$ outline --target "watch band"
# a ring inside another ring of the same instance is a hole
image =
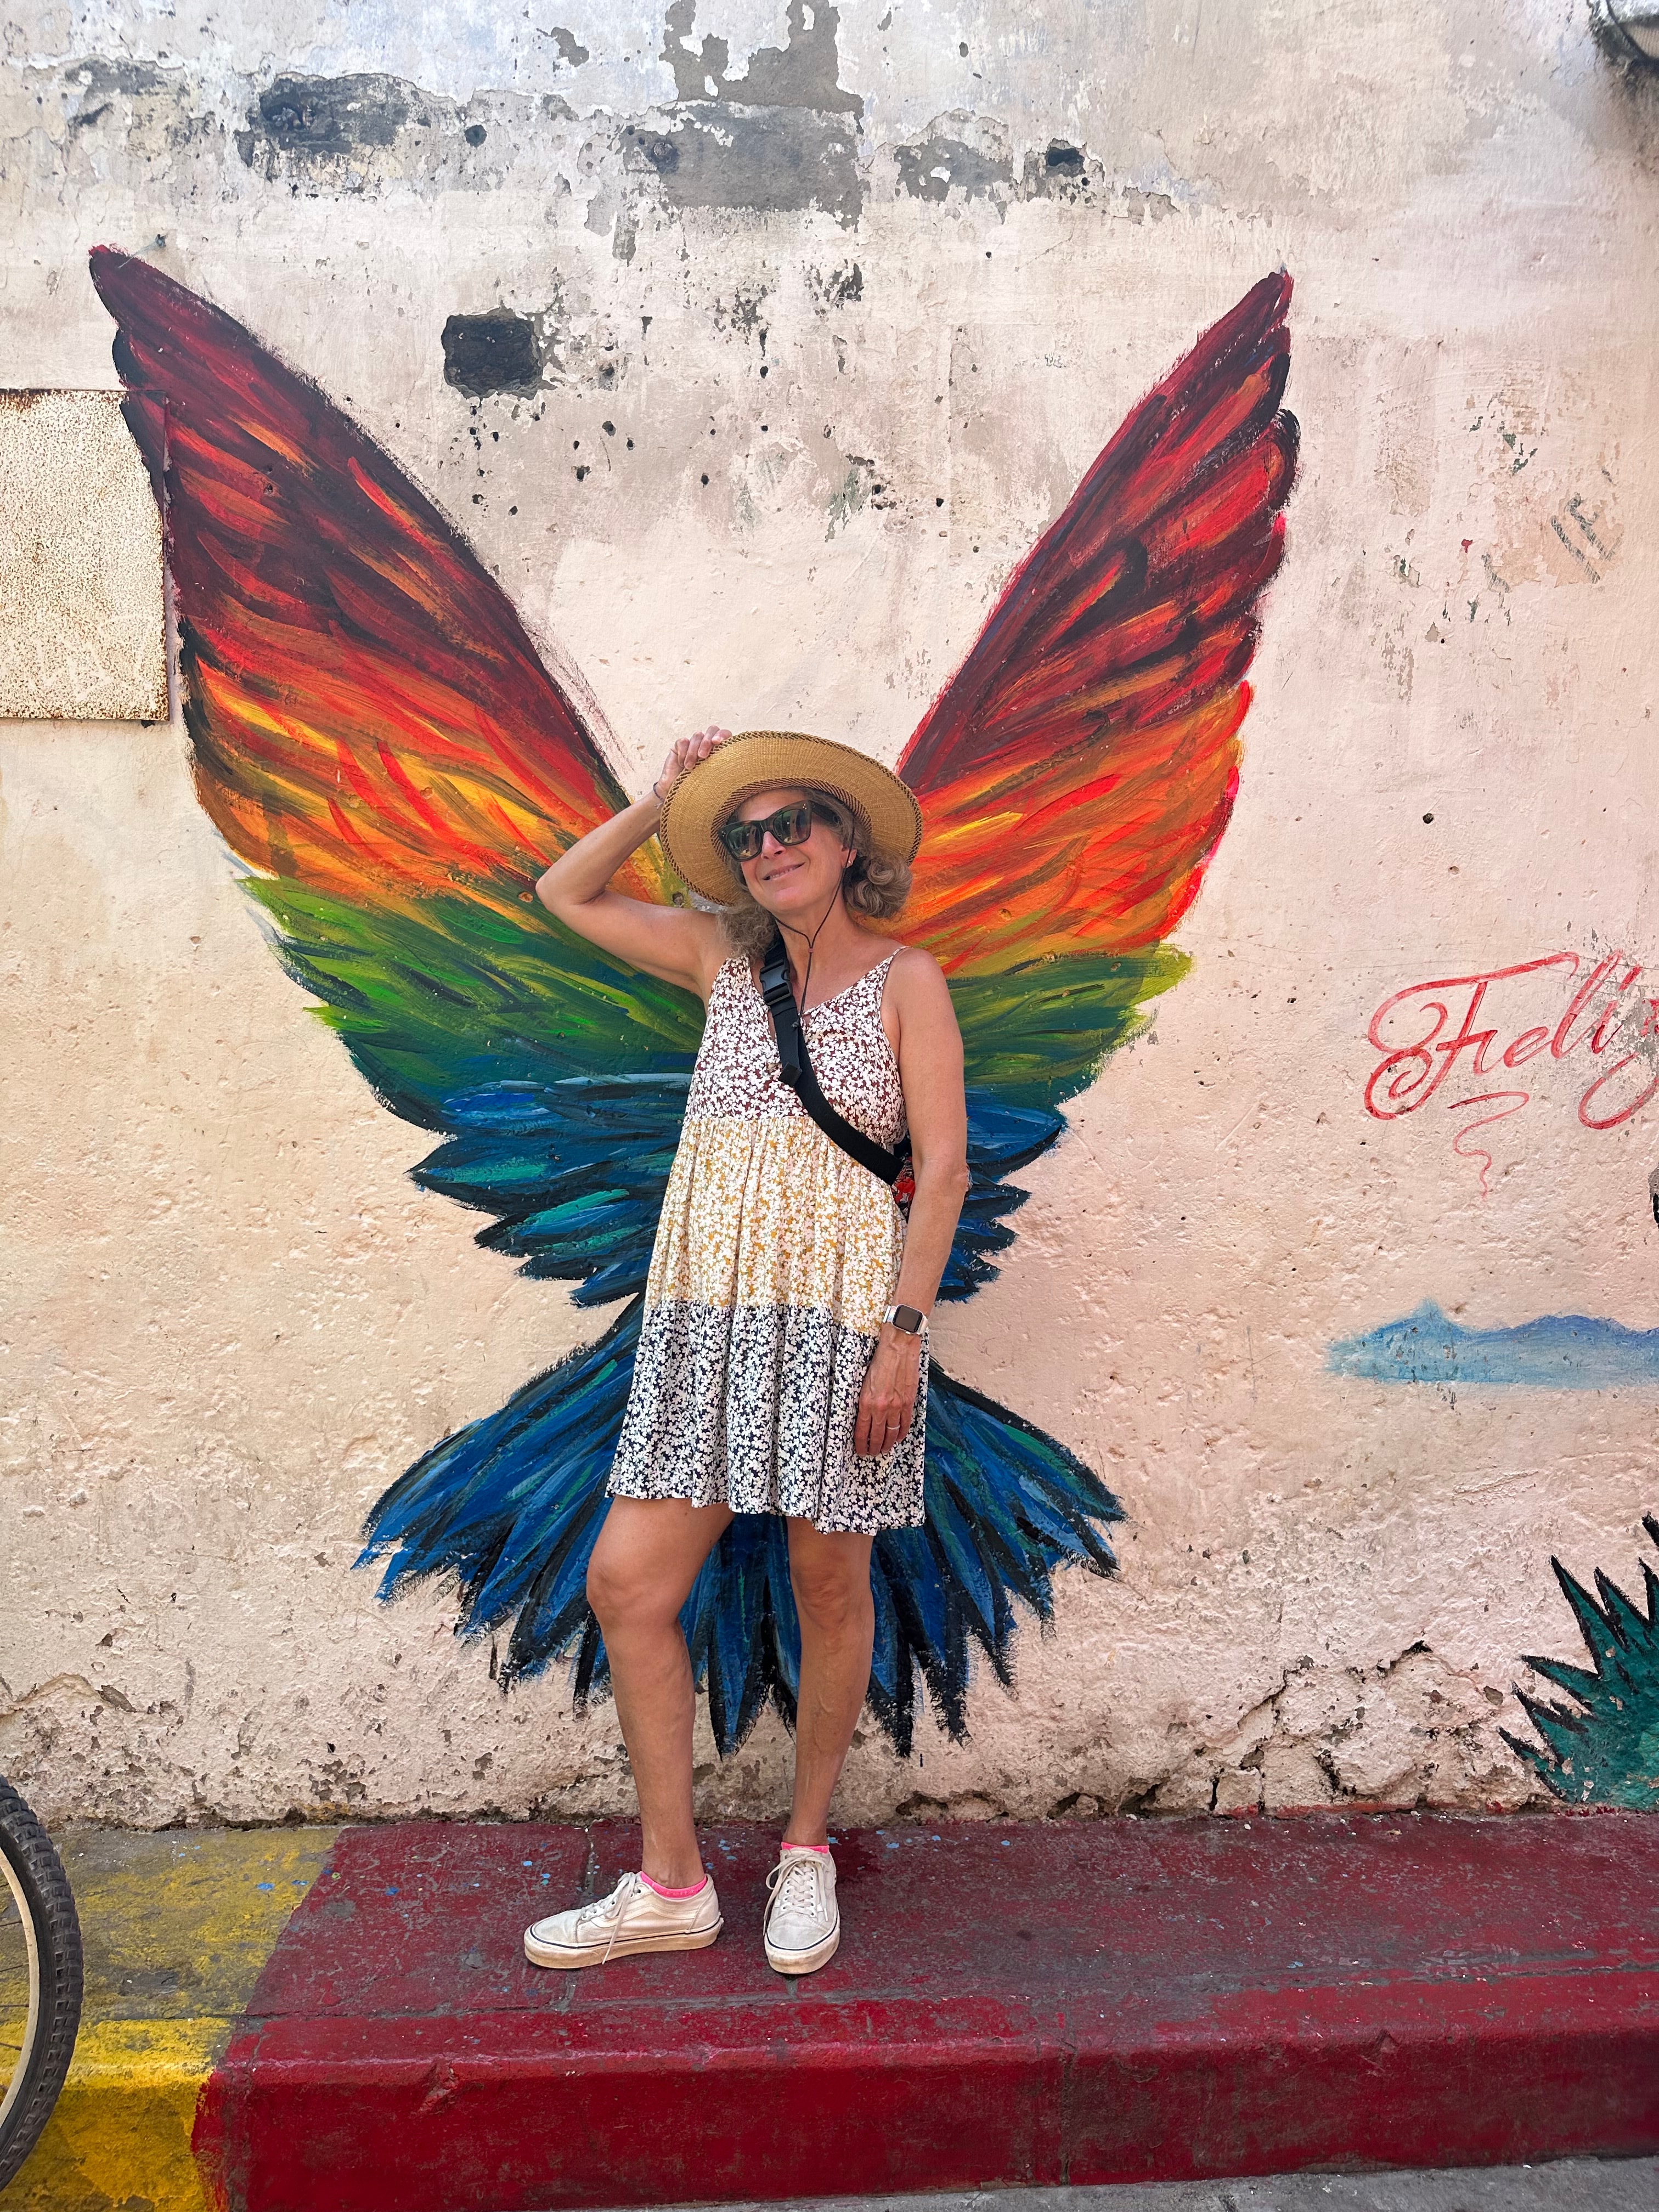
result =
[[[927,1318],[919,1310],[908,1305],[892,1304],[888,1307],[884,1316],[884,1322],[893,1326],[907,1334],[925,1338],[929,1331]]]

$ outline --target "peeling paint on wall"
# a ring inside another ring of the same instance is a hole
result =
[[[846,222],[855,222],[864,200],[855,129],[863,100],[840,85],[836,8],[789,0],[785,46],[756,47],[734,75],[728,40],[711,33],[694,40],[697,0],[672,0],[666,11],[662,58],[673,71],[679,118],[665,136],[635,128],[629,134],[672,207],[739,208],[780,212],[823,209]]]
[[[661,56],[673,71],[677,97],[684,103],[731,98],[752,106],[781,106],[860,116],[865,104],[857,94],[841,85],[838,41],[841,16],[837,8],[817,0],[787,0],[784,46],[757,45],[733,74],[729,41],[710,32],[694,41],[698,0],[670,0],[664,17],[665,38]]]
[[[955,193],[966,199],[1007,198],[1013,185],[1013,167],[1005,133],[966,112],[959,112],[939,121],[925,140],[894,149],[899,190],[923,201],[942,205]],[[1042,173],[1047,176],[1048,166],[1045,159]]]

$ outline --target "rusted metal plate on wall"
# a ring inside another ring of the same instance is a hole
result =
[[[0,717],[142,722],[166,718],[167,703],[162,549],[160,519],[143,462],[120,413],[120,394],[111,390],[0,391]]]

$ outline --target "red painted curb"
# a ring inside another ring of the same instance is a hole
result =
[[[711,1951],[624,1961],[580,1975],[539,1975],[518,1953],[523,1923],[634,1863],[629,1830],[416,1826],[349,1832],[279,1944],[204,2104],[197,2142],[235,2212],[464,2212],[1244,2174],[1309,2166],[1486,2163],[1659,2151],[1659,1820],[1637,1814],[1480,1820],[1390,1814],[1274,1820],[947,1826],[856,1834],[837,1847],[846,1934],[832,1966],[795,1986],[771,1976],[758,1951],[760,1906],[773,1832],[734,1827],[707,1838],[727,1930]]]

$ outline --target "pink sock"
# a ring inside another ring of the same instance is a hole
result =
[[[781,1845],[781,1850],[787,1851],[810,1851],[827,1856],[830,1854],[830,1848],[828,1844],[818,1845],[786,1843]]]
[[[707,1884],[708,1877],[706,1873],[699,1882],[689,1887],[680,1888],[671,1888],[658,1882],[647,1875],[641,1872],[641,1878],[647,1887],[660,1897],[673,1900],[684,1900],[696,1896]]]

